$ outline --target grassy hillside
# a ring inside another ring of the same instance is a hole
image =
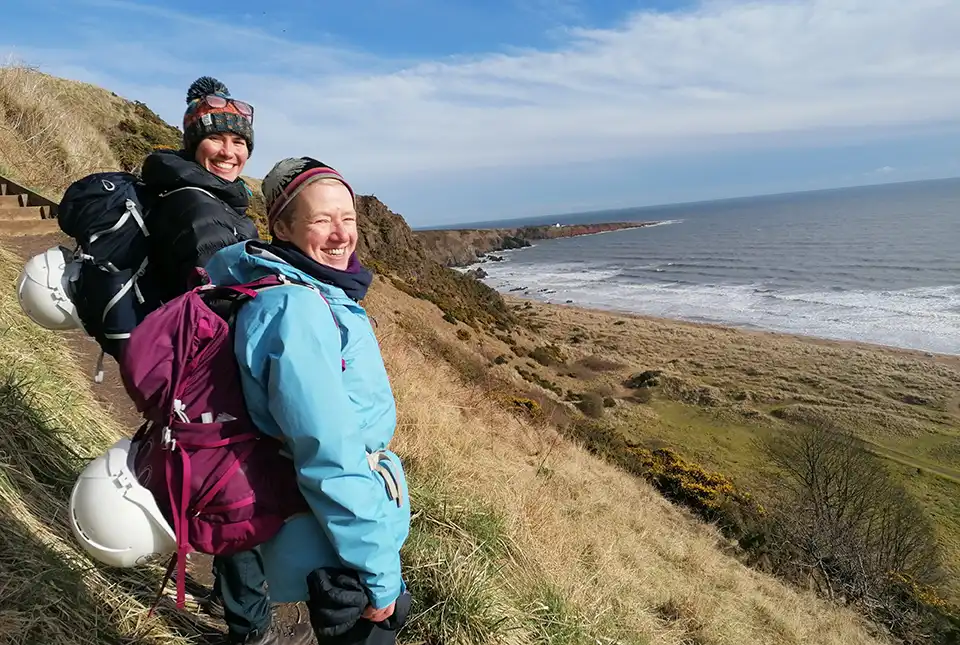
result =
[[[561,438],[551,427],[519,418],[482,388],[461,382],[456,371],[419,346],[445,322],[436,307],[410,297],[378,279],[367,306],[379,322],[378,331],[401,413],[396,447],[408,465],[416,517],[404,556],[418,608],[403,642],[465,643],[772,643],[875,643],[857,617],[751,570],[723,554],[718,533],[671,506],[647,486]],[[0,574],[0,643],[177,643],[177,636],[200,635],[202,626],[167,608],[159,621],[147,621],[145,611],[160,572],[136,570],[120,575],[90,564],[75,548],[63,516],[70,485],[84,462],[119,436],[119,429],[92,403],[90,379],[79,375],[58,335],[40,330],[25,320],[9,291],[0,297],[3,414],[0,438]],[[0,281],[12,282],[18,262],[5,252],[0,255]]]
[[[668,446],[709,467],[722,470],[753,490],[772,493],[779,476],[758,450],[757,439],[822,420],[853,432],[900,477],[910,492],[924,505],[936,526],[949,572],[944,588],[955,598],[960,597],[960,468],[960,359],[766,334],[753,334],[713,327],[655,321],[559,307],[519,304],[539,333],[520,343],[520,354],[547,340],[564,353],[564,363],[546,365],[518,356],[505,346],[509,359],[500,370],[522,370],[533,380],[550,384],[541,393],[567,402],[585,392],[594,392],[616,403],[603,411],[598,421],[630,440],[651,447]],[[648,371],[662,372],[649,387],[629,387],[632,376]]]
[[[773,431],[792,420],[774,410],[804,404],[852,416],[873,409],[867,402],[857,409],[809,389],[812,376],[849,380],[875,400],[881,387],[855,349],[795,375],[796,356],[818,356],[818,343],[780,344],[769,337],[716,329],[701,338],[683,324],[645,323],[511,302],[474,280],[433,263],[403,221],[373,197],[361,197],[362,257],[379,274],[365,304],[374,317],[400,412],[396,446],[408,467],[415,518],[404,560],[417,605],[402,642],[459,645],[497,643],[637,643],[717,645],[889,643],[891,639],[852,610],[743,564],[744,552],[717,525],[701,521],[695,508],[666,501],[662,477],[650,478],[619,456],[637,457],[647,441],[667,442],[717,468],[751,455],[734,444],[749,442],[735,430],[750,421]],[[147,621],[143,604],[157,579],[156,570],[116,573],[92,565],[75,550],[63,517],[69,486],[84,463],[118,436],[119,429],[100,409],[60,338],[28,324],[9,291],[0,295],[0,383],[8,383],[0,450],[0,643],[86,643],[177,642],[209,629],[187,614],[164,609],[159,620]],[[71,180],[93,170],[119,168],[176,131],[159,124],[148,110],[95,88],[16,68],[8,71],[5,103],[30,90],[38,102],[47,90],[70,98],[45,104],[51,114],[35,115],[45,137],[11,136],[10,149],[0,140],[0,159],[12,177],[55,196]],[[664,377],[646,398],[619,383],[635,371],[663,367]],[[5,252],[0,257],[0,279],[12,283],[20,263]],[[931,409],[930,417],[903,416],[907,423],[936,420],[936,405],[951,405],[937,396],[934,404],[902,403]],[[81,140],[92,152],[87,165],[65,153]],[[902,382],[902,395],[933,396],[919,391],[930,382]],[[56,151],[57,172],[47,167],[37,144]],[[708,422],[717,425],[712,439],[684,435],[684,427],[704,436]],[[754,459],[732,474],[747,476],[758,462]],[[731,389],[742,369],[745,394]],[[258,194],[250,215],[263,217]],[[12,121],[0,121],[2,133],[16,130]],[[621,445],[610,438],[635,433]],[[903,372],[892,357],[891,374]]]
[[[143,104],[129,101],[91,85],[50,76],[23,65],[0,66],[0,159],[0,175],[7,176],[56,201],[71,182],[89,173],[110,170],[137,168],[145,155],[155,146],[179,147],[180,132],[164,122]]]

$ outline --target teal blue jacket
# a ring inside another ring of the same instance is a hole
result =
[[[215,285],[248,282],[271,273],[280,273],[314,287],[291,285],[264,290],[240,309],[235,326],[235,346],[245,399],[252,418],[261,431],[285,441],[294,461],[300,487],[313,513],[295,516],[262,548],[271,599],[280,603],[307,600],[306,574],[318,567],[345,566],[358,572],[375,608],[384,608],[396,599],[404,588],[399,552],[409,532],[410,510],[405,476],[399,458],[387,448],[397,426],[395,402],[377,341],[365,310],[337,287],[320,282],[268,252],[239,243],[218,251],[205,267]],[[397,501],[389,494],[392,487],[400,493]],[[378,464],[370,455],[379,455],[383,460]]]

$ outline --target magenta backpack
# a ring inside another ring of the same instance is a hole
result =
[[[281,275],[271,275],[249,283],[226,286],[203,284],[160,306],[135,327],[118,364],[126,391],[146,421],[132,440],[137,449],[133,468],[140,483],[150,490],[176,536],[177,552],[171,561],[160,592],[176,565],[177,607],[184,608],[186,555],[192,551],[225,556],[257,546],[273,537],[291,515],[310,510],[299,489],[292,459],[280,453],[284,444],[257,430],[246,409],[233,342],[232,324],[240,307],[263,289],[297,283]]]

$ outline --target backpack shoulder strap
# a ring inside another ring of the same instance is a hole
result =
[[[232,327],[240,307],[258,292],[280,287],[294,285],[304,287],[313,291],[324,301],[341,336],[341,344],[340,351],[342,352],[345,345],[344,330],[335,314],[329,301],[317,287],[307,282],[279,273],[267,277],[276,277],[277,283],[265,282],[261,285],[254,283],[248,283],[244,285],[224,286],[224,288],[237,292],[239,296],[236,304],[231,310],[228,324]],[[341,356],[341,367],[345,370],[345,361]]]

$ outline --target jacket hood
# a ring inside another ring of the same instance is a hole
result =
[[[354,303],[341,288],[319,280],[293,266],[272,252],[264,242],[244,241],[224,248],[217,252],[204,268],[214,284],[228,285],[249,282],[270,274],[279,273],[296,280],[308,283],[320,289],[328,301],[349,304]]]
[[[184,151],[158,150],[150,154],[145,160],[142,167],[141,176],[145,184],[159,193],[188,186],[197,187],[206,190],[242,214],[249,203],[249,193],[246,184],[240,179],[230,182],[210,172],[191,159],[185,157]]]

